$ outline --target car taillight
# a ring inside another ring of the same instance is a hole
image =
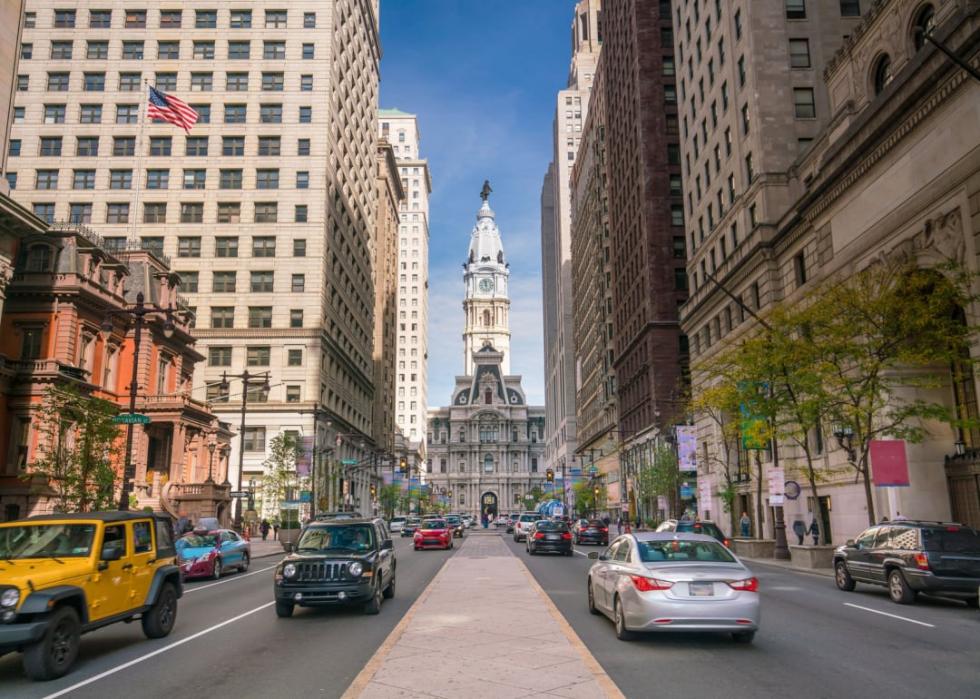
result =
[[[670,582],[642,576],[630,576],[631,580],[638,591],[646,591],[667,590],[671,588],[674,583]]]
[[[727,539],[727,538],[723,540],[723,544],[726,548],[730,548],[731,547],[731,543],[729,539]]]
[[[599,529],[600,532],[604,532],[604,533],[608,532],[608,528],[607,527],[603,527]]]
[[[562,535],[562,539],[568,540],[572,540],[572,536],[570,532],[564,532]]]
[[[757,578],[753,577],[748,579],[733,581],[728,581],[727,584],[733,589],[741,591],[753,592],[757,592],[759,588],[759,582]]]
[[[915,553],[915,559],[916,567],[921,570],[929,570],[929,562],[928,555],[924,553]]]
[[[534,537],[536,540],[545,538],[544,537],[544,534],[540,532],[536,532],[534,535]]]

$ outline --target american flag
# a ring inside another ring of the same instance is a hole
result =
[[[197,122],[199,117],[198,113],[185,102],[173,96],[168,95],[150,86],[149,90],[147,114],[151,119],[161,119],[180,127],[189,132],[192,126]]]

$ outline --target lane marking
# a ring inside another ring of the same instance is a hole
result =
[[[580,555],[584,557],[588,558],[588,554],[584,552],[582,552],[576,549],[573,549],[575,554]]]
[[[209,588],[214,586],[236,581],[237,580],[241,580],[250,576],[276,568],[278,564],[264,568],[223,580],[207,584],[184,589],[184,594],[189,594],[189,593]]]
[[[276,601],[272,601],[257,607],[186,637],[170,644],[112,668],[101,673],[56,692],[45,696],[43,699],[54,699],[62,696],[152,658],[196,639],[274,605]]]
[[[885,616],[930,628],[935,628],[935,625],[893,614],[862,606],[850,603],[844,603],[844,606],[850,607]]]

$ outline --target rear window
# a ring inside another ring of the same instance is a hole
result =
[[[718,527],[714,523],[700,522],[677,522],[676,531],[681,532],[699,533],[723,540],[724,536]]]
[[[538,517],[535,515],[521,515],[519,519],[520,522],[531,522],[538,521]]]
[[[542,521],[538,521],[535,528],[539,531],[567,531],[567,527],[564,522]]]
[[[705,562],[732,563],[736,561],[729,551],[719,544],[711,541],[698,541],[667,540],[663,541],[639,541],[637,546],[642,562],[661,563],[686,562],[692,561]]]
[[[447,524],[445,520],[430,520],[422,523],[422,528],[427,529],[447,529]]]
[[[976,531],[965,527],[955,528],[948,528],[922,529],[923,546],[926,551],[937,551],[949,553],[961,553],[980,554],[980,534]]]

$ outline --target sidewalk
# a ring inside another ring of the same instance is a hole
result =
[[[276,556],[284,556],[285,554],[281,543],[272,539],[271,532],[269,537],[265,542],[260,537],[254,537],[250,540],[251,550],[251,558],[254,559]]]
[[[499,536],[466,537],[458,553],[451,557],[343,695],[344,699],[432,699],[518,698],[621,699],[623,695],[580,640],[520,560],[512,554]]]

